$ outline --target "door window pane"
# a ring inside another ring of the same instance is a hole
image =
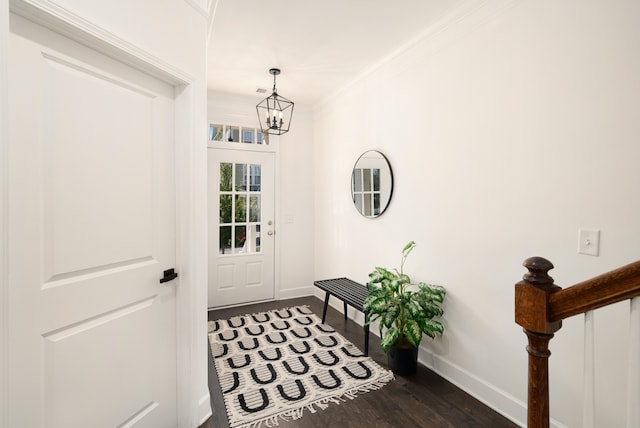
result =
[[[246,222],[247,216],[246,195],[235,195],[235,222]]]
[[[220,251],[219,249],[220,254],[232,254],[231,245],[231,236],[232,226],[220,226],[220,234],[219,238],[220,246]]]
[[[220,191],[232,191],[232,163],[220,163]]]
[[[250,196],[249,218],[249,222],[260,222],[260,215],[261,211],[260,202],[260,195]]]
[[[246,243],[245,248],[247,252],[252,253],[260,252],[260,225],[258,224],[249,225],[247,239]]]
[[[254,130],[249,130],[243,129],[242,134],[242,142],[248,144],[253,144],[254,142]]]
[[[250,189],[252,192],[255,191],[260,191],[261,181],[261,165],[251,164],[250,167]]]
[[[231,223],[232,219],[231,212],[232,214],[232,195],[220,195],[220,218],[219,222],[222,224],[227,223]]]
[[[235,191],[247,191],[247,174],[246,172],[247,168],[247,164],[235,164]]]
[[[228,142],[239,142],[240,140],[240,131],[239,127],[235,127],[231,126],[232,127],[227,127],[225,135],[225,140]]]
[[[223,126],[221,125],[217,125],[211,124],[209,127],[209,140],[212,141],[222,141],[223,137]]]
[[[217,124],[209,124],[208,133],[208,140],[211,141],[229,143],[236,143],[241,142],[245,144],[265,145],[269,144],[269,134],[263,134],[260,128],[252,128],[248,127]]]
[[[228,163],[220,163],[220,194],[219,198],[220,208],[220,254],[246,254],[260,252],[261,204],[261,173],[262,169],[260,164]]]
[[[235,251],[233,252],[244,252],[243,250],[245,245],[246,239],[246,226],[242,225],[243,226],[235,226]]]

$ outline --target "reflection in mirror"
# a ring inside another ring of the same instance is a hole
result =
[[[376,217],[382,214],[387,207],[390,201],[393,189],[393,177],[391,168],[389,162],[383,154],[377,151],[367,151],[360,156],[355,165],[353,170],[351,183],[352,197],[355,207],[364,217]]]

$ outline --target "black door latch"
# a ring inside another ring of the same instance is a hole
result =
[[[163,274],[163,278],[160,279],[160,283],[164,283],[172,280],[178,277],[178,275],[174,270],[174,268],[170,268],[172,269],[165,270]]]

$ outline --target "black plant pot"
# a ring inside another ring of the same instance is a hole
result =
[[[417,364],[418,348],[408,343],[399,344],[397,342],[391,346],[387,352],[389,370],[390,368],[396,375],[410,375],[415,373],[417,369]]]

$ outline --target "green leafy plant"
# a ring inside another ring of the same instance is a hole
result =
[[[369,293],[363,305],[363,309],[368,315],[367,325],[379,320],[381,343],[382,348],[386,351],[395,343],[402,344],[408,343],[418,348],[424,334],[434,339],[437,334],[443,334],[444,330],[442,323],[434,318],[442,316],[444,312],[442,306],[446,292],[443,286],[422,283],[413,284],[410,277],[404,273],[404,265],[407,258],[416,245],[414,241],[410,241],[402,250],[402,259],[399,272],[396,268],[391,271],[385,268],[377,267],[369,275],[367,286]]]

